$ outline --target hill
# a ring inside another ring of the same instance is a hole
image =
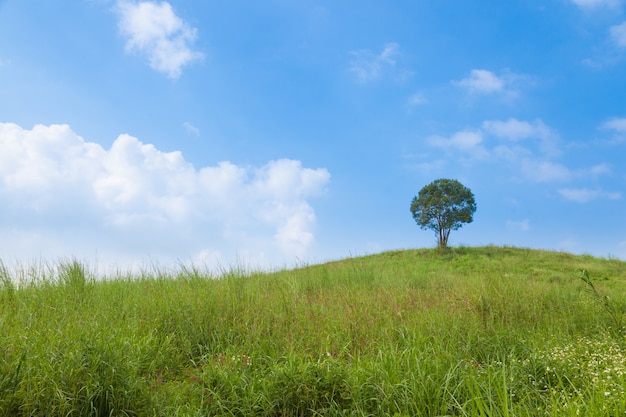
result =
[[[195,268],[95,280],[87,266],[75,261],[24,272],[19,287],[3,268],[0,299],[0,416],[32,415],[162,415],[307,416],[382,415],[397,416],[486,415],[614,415],[626,413],[626,341],[624,337],[626,302],[626,263],[618,260],[508,247],[460,247],[444,253],[432,249],[397,251],[268,273],[258,273],[235,268],[212,277]]]

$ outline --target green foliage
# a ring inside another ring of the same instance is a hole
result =
[[[626,311],[623,304],[621,305],[614,300],[610,299],[607,295],[602,295],[595,286],[587,270],[582,269],[578,271],[579,278],[586,284],[587,289],[594,299],[602,306],[604,311],[609,315],[613,323],[612,330],[622,334],[626,330],[624,318],[624,311]]]
[[[459,229],[465,223],[472,223],[476,205],[473,193],[466,187],[456,180],[444,179],[438,179],[422,188],[417,196],[413,198],[410,209],[414,219],[422,229],[430,229],[438,233],[438,248],[447,248],[450,231]]]
[[[74,261],[16,271],[0,268],[0,416],[197,416],[453,416],[623,415],[626,410],[626,364],[624,335],[612,330],[624,316],[623,306],[615,301],[626,299],[626,263],[618,260],[506,247],[457,248],[444,253],[436,250],[397,251],[265,274],[234,269],[217,276],[195,268],[132,275],[95,278],[85,265]],[[579,269],[594,277],[592,297],[581,289]]]

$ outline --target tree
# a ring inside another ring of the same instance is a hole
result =
[[[477,210],[473,192],[456,180],[446,179],[438,179],[427,185],[420,190],[419,195],[413,198],[410,209],[415,220],[422,229],[430,229],[438,233],[438,248],[447,248],[450,231],[459,229],[465,223],[471,223],[473,219],[473,213]]]

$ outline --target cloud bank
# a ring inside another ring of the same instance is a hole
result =
[[[559,162],[563,153],[559,134],[539,119],[528,121],[510,118],[506,120],[485,120],[479,128],[460,130],[448,136],[433,136],[426,138],[426,142],[431,148],[443,151],[448,161],[452,160],[464,164],[488,163],[505,167],[518,179],[535,183],[566,182],[575,179],[595,179],[599,176],[609,174],[611,170],[610,165],[604,162],[584,168],[574,169],[568,167]],[[603,127],[619,132],[623,125],[623,119],[611,119]],[[444,162],[436,164],[415,164],[423,170],[442,170],[448,165]],[[441,161],[440,155],[432,155],[427,153],[424,157]],[[581,198],[569,197],[573,194],[564,193],[571,200],[580,202]]]
[[[227,263],[238,257],[259,265],[304,256],[313,243],[316,219],[310,200],[323,195],[330,179],[328,170],[304,168],[300,161],[287,159],[274,160],[260,167],[239,166],[229,162],[197,169],[178,152],[164,152],[127,134],[120,135],[108,149],[80,137],[67,125],[38,125],[29,130],[12,123],[0,123],[0,197],[2,201],[0,233],[4,236],[0,248],[4,256],[40,258],[93,255],[123,264],[141,257],[152,257],[164,262],[175,260],[212,263],[219,262]]]

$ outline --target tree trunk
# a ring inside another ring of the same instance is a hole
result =
[[[443,228],[439,228],[439,247],[443,249],[447,248],[448,240],[450,232],[450,229]]]

